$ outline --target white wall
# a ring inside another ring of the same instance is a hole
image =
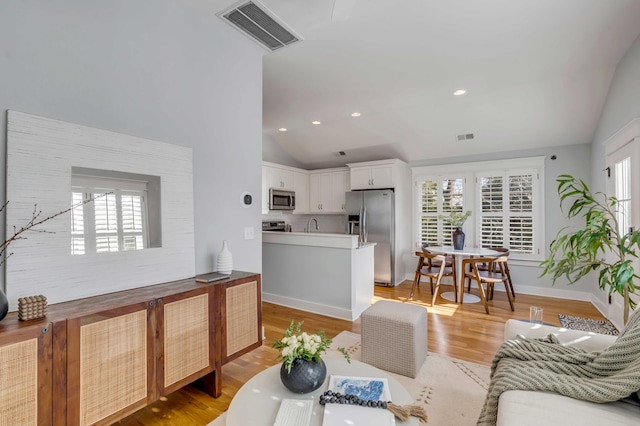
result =
[[[282,148],[282,147],[271,135],[263,134],[262,146],[263,152],[262,151],[263,160],[266,161],[282,165],[298,168],[306,169],[303,164],[298,161]],[[344,164],[340,165],[344,167]]]
[[[4,159],[6,152],[6,110],[11,109],[193,148],[194,174],[196,273],[211,271],[223,239],[227,239],[234,255],[234,269],[261,272],[260,211],[262,143],[262,49],[214,16],[200,12],[177,0],[113,0],[102,2],[90,2],[83,0],[1,0],[0,8],[0,154]],[[241,207],[240,196],[244,190],[254,194],[255,205],[247,209]],[[5,166],[3,162],[0,174],[0,200],[5,201]],[[255,240],[243,240],[245,226],[254,226]]]
[[[603,143],[610,137],[625,126],[633,119],[640,116],[640,36],[633,44],[618,64],[611,85],[600,121],[594,136],[592,147],[592,171],[593,175],[592,190],[606,192],[606,176],[604,172],[606,157]],[[607,293],[600,290],[594,282],[593,289],[596,300],[594,301],[603,311],[607,309]],[[609,317],[617,316],[609,312]]]

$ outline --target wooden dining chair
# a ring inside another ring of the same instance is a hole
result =
[[[508,255],[503,255],[497,258],[489,257],[479,257],[462,260],[462,269],[464,274],[463,281],[467,279],[477,281],[481,299],[484,304],[486,313],[489,314],[488,300],[492,300],[495,283],[503,282],[512,312],[514,310],[513,299],[506,274],[504,272],[504,265],[507,261]],[[486,271],[481,271],[478,265],[485,264],[494,264]],[[464,297],[461,294],[461,299]]]
[[[505,262],[497,264],[492,262],[477,265],[479,270],[480,271],[500,272],[506,275],[507,280],[511,292],[512,298],[516,297],[509,269],[508,262]],[[490,247],[490,249],[501,253],[505,256],[509,256],[510,252],[508,248],[502,247]],[[467,290],[470,292],[471,282],[470,279],[467,283]]]
[[[511,293],[512,299],[516,297],[511,277],[509,267],[507,261],[497,264],[503,270],[501,272],[505,274],[507,278],[507,282],[508,282]],[[502,253],[508,257],[510,252],[508,248],[504,247],[491,247],[492,250],[497,251]]]
[[[449,266],[447,266],[447,257],[443,255],[438,255],[422,250],[424,251],[415,253],[418,258],[418,263],[410,295],[410,299],[412,299],[416,288],[419,284],[422,276],[428,277],[430,283],[432,296],[432,306],[434,305],[440,288],[442,277],[448,276],[452,277],[454,288],[455,300],[457,303],[457,289],[454,264],[449,261]],[[434,279],[435,281],[435,290],[434,287]],[[437,264],[439,266],[433,266]]]
[[[440,267],[440,263],[439,261],[435,259],[431,259],[427,263],[429,267],[436,267],[436,268]],[[423,252],[431,254],[435,254],[433,252],[429,250],[430,245],[428,244],[423,244],[422,247]],[[445,256],[446,258],[445,265],[448,267],[452,267],[453,261],[453,259],[449,256]]]

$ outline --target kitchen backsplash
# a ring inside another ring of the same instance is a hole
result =
[[[284,220],[286,224],[291,225],[293,232],[305,232],[308,222],[311,218],[315,218],[318,222],[318,232],[329,233],[337,233],[342,234],[346,233],[346,216],[338,214],[334,215],[316,215],[310,214],[300,215],[289,213],[279,212],[275,211],[268,214],[262,214],[262,220],[264,221],[273,220],[271,221]],[[311,225],[313,227],[315,223]]]

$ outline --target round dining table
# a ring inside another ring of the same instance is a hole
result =
[[[486,248],[464,248],[458,251],[451,246],[428,246],[427,249],[434,254],[450,255],[454,258],[456,273],[455,278],[459,294],[458,296],[458,300],[463,300],[463,303],[476,303],[480,301],[480,297],[468,293],[464,298],[462,297],[464,290],[464,272],[462,268],[462,263],[463,259],[474,257],[497,257],[501,255],[501,252]],[[441,294],[441,297],[447,300],[454,301],[455,299],[453,292],[446,292]]]

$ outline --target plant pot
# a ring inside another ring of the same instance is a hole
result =
[[[457,227],[452,234],[452,239],[454,250],[462,250],[464,247],[465,235],[461,228]]]
[[[2,289],[0,289],[0,322],[6,316],[9,308],[8,298]]]
[[[283,362],[280,372],[281,380],[285,387],[291,391],[298,394],[303,394],[311,392],[319,388],[324,383],[326,376],[326,366],[321,359],[320,362],[308,361],[301,359],[296,359],[292,362],[290,373]]]

